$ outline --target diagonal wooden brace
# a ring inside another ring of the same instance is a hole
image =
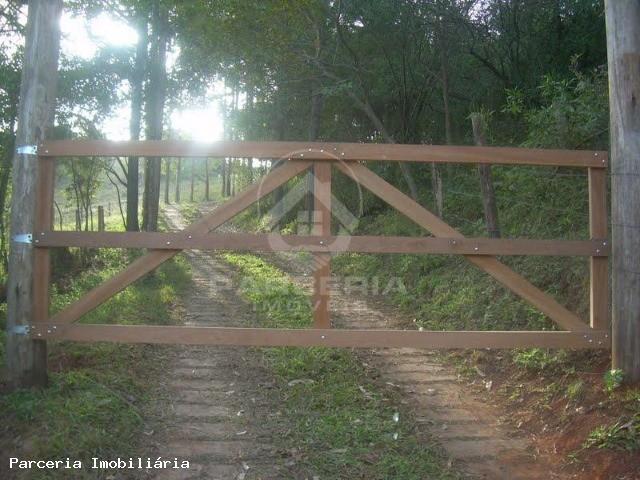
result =
[[[351,161],[347,164],[336,162],[335,167],[412,220],[417,224],[431,232],[435,237],[463,238],[462,234],[363,165]],[[591,328],[576,315],[567,309],[550,296],[533,285],[522,276],[492,256],[466,254],[465,258],[492,276],[496,280],[547,315],[560,326],[570,331],[587,331]]]
[[[110,298],[144,275],[181,252],[181,250],[153,250],[136,260],[122,271],[90,291],[73,303],[51,317],[48,322],[55,324],[65,324],[75,322],[83,315],[97,307]],[[310,167],[313,163],[305,161],[291,161],[271,172],[231,199],[211,213],[184,230],[185,233],[202,234],[207,233],[229,220],[278,187]]]

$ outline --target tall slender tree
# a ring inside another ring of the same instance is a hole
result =
[[[181,179],[182,169],[182,159],[180,156],[177,160],[176,171],[176,176],[175,199],[175,204],[179,204],[181,200],[181,185],[182,177]]]
[[[134,66],[130,78],[131,103],[130,112],[130,140],[140,140],[143,103],[144,81],[147,63],[148,33],[148,14],[142,9],[136,13],[135,23],[138,36],[138,42],[136,48]],[[126,229],[130,231],[139,231],[139,157],[129,157],[127,167],[127,186]]]
[[[150,140],[158,140],[162,139],[167,78],[166,65],[166,58],[169,36],[167,8],[161,0],[154,0],[152,5],[151,24],[151,42],[149,62],[149,77],[146,93],[146,138]],[[157,231],[159,208],[161,172],[161,157],[147,157],[145,165],[145,188],[143,202],[143,218],[142,229],[148,231]]]

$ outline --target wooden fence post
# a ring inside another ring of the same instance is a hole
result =
[[[102,206],[98,206],[98,231],[104,231],[105,229],[105,222],[104,207]]]
[[[479,164],[478,169],[486,225],[489,236],[493,238],[500,238],[500,233],[497,208],[492,176],[491,164]],[[485,130],[485,115],[481,112],[473,112],[471,116],[472,127],[475,144],[478,146],[486,146]]]
[[[609,286],[608,257],[601,257],[591,256],[590,261],[590,326],[597,330],[609,330]],[[606,247],[608,235],[607,206],[607,189],[606,182],[607,178],[605,169],[588,168],[590,235],[591,239],[598,239],[603,241],[602,248]]]
[[[610,114],[612,197],[612,362],[613,368],[622,369],[626,381],[632,383],[640,382],[640,188],[638,184],[640,172],[640,3],[636,0],[607,0],[605,4],[607,35]]]
[[[327,162],[315,162],[313,167],[314,197],[314,220],[313,235],[331,236],[331,164]],[[329,309],[330,296],[331,258],[331,253],[314,253],[314,285],[313,300],[314,328],[331,328],[331,323]]]
[[[36,199],[39,194],[41,202],[49,192],[37,192],[38,181],[47,183],[54,169],[44,164],[39,170],[39,159],[32,153],[15,153],[13,160],[11,227],[12,242],[9,260],[7,326],[7,351],[6,356],[10,382],[13,387],[45,386],[47,382],[46,359],[46,341],[33,339],[25,332],[39,311],[43,312],[48,306],[40,304],[34,308],[34,302],[44,302],[42,284],[34,286],[34,270],[37,256],[34,252],[31,244],[25,242],[25,235],[36,233],[37,221],[46,221],[47,213],[43,210],[36,216]],[[39,144],[43,141],[53,125],[60,37],[59,25],[62,8],[62,0],[30,0],[28,8],[28,14],[16,143],[18,148]],[[48,256],[39,254],[40,269],[48,262]]]

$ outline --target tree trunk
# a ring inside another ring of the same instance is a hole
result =
[[[16,145],[36,145],[45,140],[53,126],[60,38],[60,19],[62,8],[62,0],[31,0],[29,3],[16,139]],[[31,324],[35,319],[43,322],[44,318],[34,318],[34,302],[43,300],[34,296],[33,284],[34,276],[34,250],[30,244],[13,242],[10,249],[7,294],[7,339],[6,358],[10,384],[14,387],[45,386],[47,382],[46,359],[46,341],[35,340],[15,329]],[[14,154],[13,171],[11,221],[11,234],[15,236],[33,232],[35,218],[36,190],[39,160],[36,156],[27,154]],[[40,310],[46,310],[48,306],[39,305]]]
[[[175,200],[176,204],[180,204],[180,198],[181,178],[182,162],[182,158],[179,157],[177,161],[176,183],[175,194]]]
[[[640,188],[638,184],[640,168],[640,4],[637,0],[605,0],[607,31],[610,114],[612,191],[612,305],[612,356],[613,368],[622,369],[626,382],[635,383],[640,382],[640,230]]]
[[[441,218],[445,217],[444,216],[444,205],[443,190],[441,172],[436,163],[430,163],[431,171],[431,177],[432,189],[434,197],[434,201],[437,215]]]
[[[150,140],[162,140],[163,114],[166,92],[166,55],[168,35],[167,30],[167,14],[166,10],[159,0],[155,0],[152,7],[152,36],[148,87],[147,92],[146,112],[147,132],[146,138]],[[150,231],[157,231],[159,207],[161,171],[161,159],[157,157],[148,157],[145,164],[145,192],[143,202],[143,230]]]
[[[147,62],[148,28],[146,16],[141,15],[139,19],[139,23],[137,31],[139,38],[136,50],[136,54],[133,74],[130,83],[131,93],[130,140],[140,140],[143,97],[143,85]],[[126,221],[126,230],[131,231],[139,231],[139,221],[138,217],[139,201],[139,157],[129,157],[127,171],[127,192]]]
[[[5,213],[8,190],[8,184],[10,179],[12,158],[15,148],[15,127],[17,119],[17,98],[15,103],[11,106],[12,114],[9,124],[9,139],[3,159],[2,172],[0,178],[0,256],[5,273],[8,269],[8,258],[6,242],[8,238],[5,222]]]
[[[277,141],[284,141],[287,135],[286,113],[283,100],[285,97],[284,87],[282,85],[278,85],[279,89],[275,97],[276,108],[275,109],[276,113],[274,129],[275,137]],[[281,223],[284,211],[283,209],[282,202],[285,193],[284,189],[284,185],[281,185],[274,190],[274,214],[278,220],[276,224],[272,225],[274,230],[279,231],[282,225]],[[270,171],[280,167],[282,163],[282,160],[271,160]]]
[[[441,66],[441,77],[443,104],[445,135],[445,143],[450,146],[453,142],[452,135],[451,118],[449,100],[449,87],[448,72],[444,50],[441,46],[442,51],[440,56]],[[437,213],[440,218],[444,218],[444,198],[442,176],[441,168],[437,163],[432,163],[431,167],[432,189]]]
[[[195,174],[194,170],[195,166],[195,162],[193,158],[190,161],[191,166],[190,171],[190,202],[194,203],[194,196],[195,178]]]
[[[210,184],[209,169],[209,165],[208,158],[204,158],[205,166],[205,199],[207,202],[210,201]]]
[[[493,238],[499,238],[500,234],[497,207],[492,177],[491,165],[485,164],[480,164],[478,168],[483,207],[486,225],[489,236]],[[474,140],[476,145],[481,146],[486,146],[486,141],[485,133],[486,127],[486,120],[480,112],[471,113],[471,118]]]
[[[98,231],[102,231],[101,232],[105,230],[105,224],[104,207],[102,206],[98,206]]]
[[[236,161],[232,160],[233,169],[232,170],[230,178],[231,189],[229,193],[230,196],[235,196],[237,184]]]
[[[226,180],[227,162],[225,157],[221,161],[221,196],[224,198],[226,195]]]
[[[227,168],[227,173],[226,190],[225,195],[228,197],[232,195],[232,181],[234,168],[234,163],[233,159],[229,158]]]
[[[449,102],[449,86],[448,71],[445,57],[443,53],[441,56],[441,78],[442,84],[443,106],[444,115],[445,137],[446,144],[449,145],[453,144],[450,107]]]
[[[58,203],[55,201],[54,200],[54,205],[58,213],[59,219],[59,230],[63,231],[63,215]]]
[[[171,161],[169,158],[165,159],[165,169],[166,167],[165,174],[165,179],[164,200],[165,204],[169,204],[170,202],[169,197],[170,187],[170,183]]]

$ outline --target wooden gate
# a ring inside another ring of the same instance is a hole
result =
[[[33,239],[35,250],[34,287],[34,318],[29,330],[34,338],[59,340],[146,343],[279,346],[474,348],[609,348],[608,269],[609,243],[607,239],[606,178],[607,152],[480,147],[279,142],[220,142],[209,144],[175,141],[112,142],[106,141],[65,141],[48,141],[39,147],[38,201]],[[314,277],[314,326],[308,329],[232,328],[212,327],[100,325],[75,324],[82,316],[184,249],[268,251],[286,250],[313,252],[317,259]],[[332,329],[329,314],[330,254],[337,251],[376,253],[454,254],[461,255],[553,320],[563,331],[454,331],[356,330]],[[72,232],[52,231],[55,157],[111,157],[115,156],[170,157],[216,157],[282,159],[282,165],[183,231],[174,233],[129,232]],[[467,238],[366,167],[363,161],[397,161],[477,164],[501,164],[588,168],[590,241]],[[316,226],[311,236],[285,235],[282,242],[272,242],[267,234],[218,234],[210,232],[286,182],[309,169],[314,170]],[[86,247],[149,248],[148,252],[123,270],[56,314],[49,316],[50,247]],[[331,233],[331,183],[332,167],[361,185],[433,235],[424,237],[354,236],[343,242]],[[546,255],[585,256],[590,258],[590,322],[586,322],[497,259],[501,255]]]

